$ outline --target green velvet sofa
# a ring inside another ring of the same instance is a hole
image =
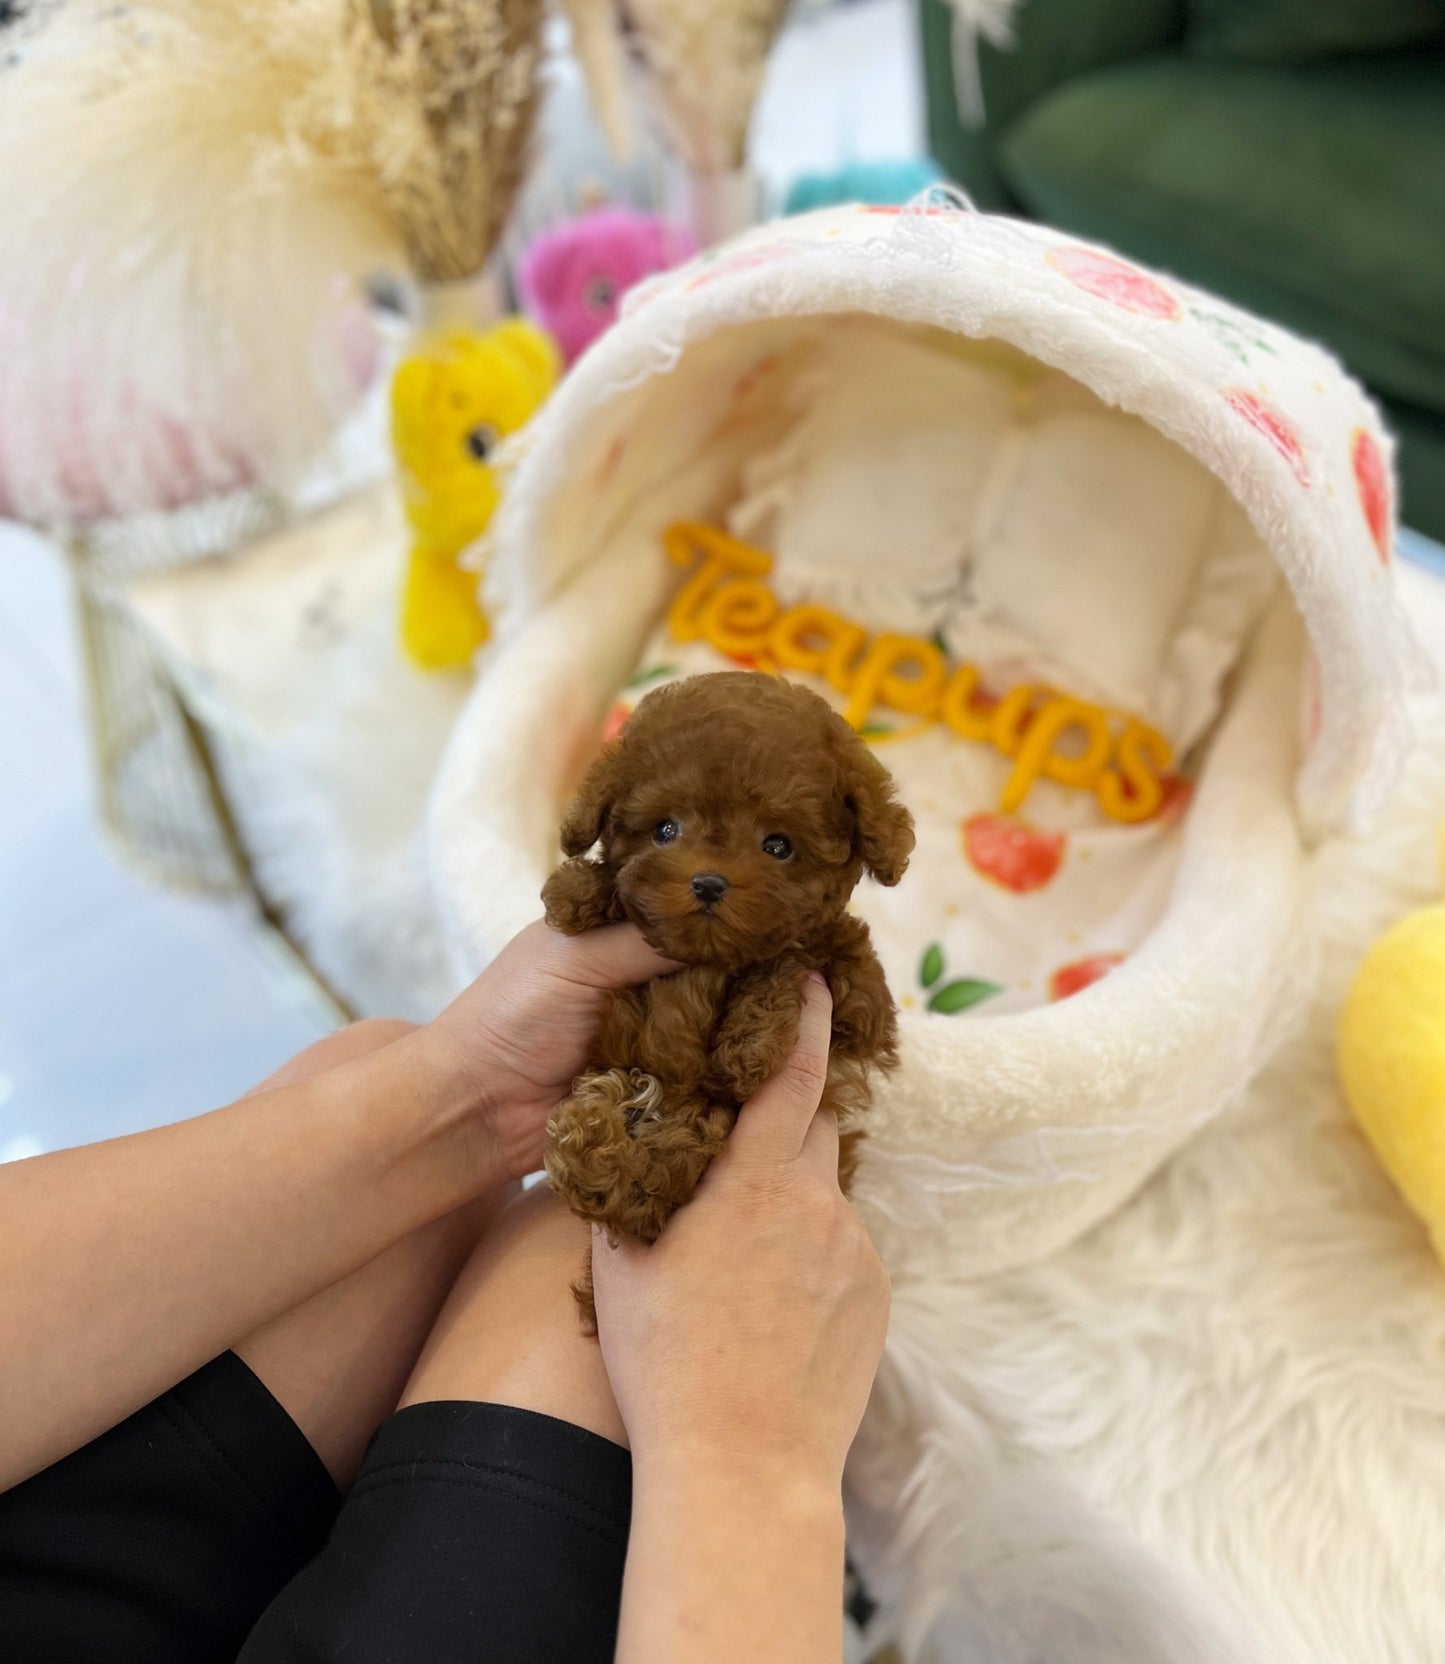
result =
[[[1379,399],[1400,443],[1403,518],[1418,530],[1445,539],[1445,0],[1019,0],[1012,49],[976,48],[983,107],[960,119],[951,43],[952,13],[943,0],[920,0],[930,147],[939,164],[983,207],[1039,218],[1100,240],[1220,293],[1330,346]]]

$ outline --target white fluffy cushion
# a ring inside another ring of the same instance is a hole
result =
[[[808,379],[806,405],[784,440],[749,463],[743,474],[743,495],[729,518],[733,532],[774,552],[773,582],[785,600],[817,600],[883,629],[926,636],[938,628],[958,600],[979,498],[1010,409],[1010,380],[949,350],[894,332],[840,328],[828,354]]]
[[[986,616],[1013,627],[1037,644],[1047,656],[1081,673],[1096,691],[1132,709],[1150,711],[1166,653],[1199,573],[1211,514],[1222,487],[1200,464],[1140,419],[1099,406],[1043,415],[1036,423],[1015,426],[996,464],[998,475],[976,533],[973,597]]]

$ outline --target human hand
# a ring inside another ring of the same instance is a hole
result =
[[[592,1260],[601,1349],[636,1462],[720,1466],[734,1473],[763,1463],[835,1489],[870,1390],[886,1331],[890,1295],[886,1272],[838,1182],[839,1135],[835,1115],[817,1110],[826,1076],[832,1002],[822,981],[810,979],[805,991],[799,1042],[788,1064],[751,1099],[692,1201],[677,1212],[653,1246],[623,1241],[613,1248],[594,1230]]]
[[[520,932],[474,982],[415,1039],[427,1052],[429,1065],[461,1079],[469,1098],[469,1118],[485,1138],[488,1163],[497,1179],[514,1179],[540,1167],[547,1119],[583,1068],[605,999],[614,990],[637,984],[679,968],[655,953],[632,925],[606,926],[571,938],[552,931],[540,920]]]

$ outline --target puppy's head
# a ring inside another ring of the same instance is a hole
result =
[[[699,676],[666,686],[644,698],[620,735],[598,758],[564,820],[561,839],[567,855],[581,855],[598,843],[622,910],[660,953],[687,963],[717,963],[733,969],[774,955],[794,942],[821,934],[840,914],[864,870],[889,886],[901,878],[914,843],[911,816],[895,801],[891,777],[847,724],[812,691],[760,673],[743,671]]]

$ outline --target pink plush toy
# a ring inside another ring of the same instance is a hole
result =
[[[534,238],[524,254],[519,276],[526,309],[550,333],[569,364],[616,319],[621,296],[642,278],[680,263],[696,251],[691,237],[659,216],[623,208],[603,208]]]

